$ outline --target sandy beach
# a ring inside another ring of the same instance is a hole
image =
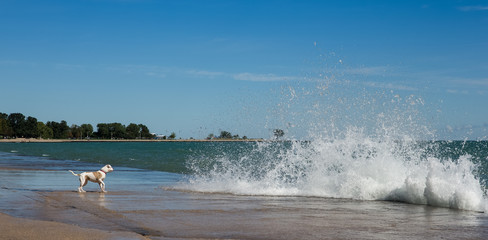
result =
[[[125,239],[129,238],[136,239],[146,239],[135,234],[128,232],[112,232],[89,228],[85,228],[74,225],[50,221],[33,220],[13,217],[5,214],[0,213],[0,239],[37,239],[41,240],[64,239],[80,240],[89,239]]]
[[[148,171],[114,166],[115,171],[108,174],[106,181],[107,193],[100,193],[97,184],[90,183],[85,187],[86,193],[76,193],[78,179],[65,170],[75,165],[64,165],[63,161],[54,160],[37,165],[28,160],[3,158],[0,162],[0,239],[440,239],[485,239],[488,234],[488,216],[483,213],[381,201],[363,201],[309,197],[238,196],[229,194],[189,192],[178,190],[178,182],[182,179],[181,175],[155,171]],[[88,170],[95,170],[96,165],[81,165]],[[77,172],[81,169],[71,169]]]

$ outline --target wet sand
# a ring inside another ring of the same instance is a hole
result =
[[[63,161],[53,161],[61,165],[49,170],[36,168],[30,161],[28,166],[22,165],[22,161],[11,162],[3,160],[0,164],[0,213],[0,239],[267,239],[470,239],[485,239],[488,234],[488,214],[390,202],[300,197],[238,196],[226,194],[213,194],[181,191],[175,190],[175,182],[181,179],[181,175],[114,167],[115,171],[108,174],[106,181],[108,193],[100,193],[97,184],[90,183],[85,187],[86,193],[75,192],[79,180],[64,169]]]
[[[122,239],[126,238],[137,239],[146,239],[133,233],[127,232],[112,232],[95,229],[84,228],[73,225],[50,221],[33,220],[13,217],[5,214],[0,213],[0,239],[17,239],[21,240],[28,239],[49,240],[56,239],[69,239],[73,240],[96,239]]]

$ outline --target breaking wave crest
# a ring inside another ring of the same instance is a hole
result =
[[[209,162],[198,160],[191,161],[189,167],[194,172],[189,180],[181,186],[188,190],[206,192],[219,192],[248,195],[297,196],[310,196],[367,200],[385,200],[477,211],[487,211],[486,193],[476,173],[479,166],[471,161],[471,155],[463,155],[456,159],[441,159],[434,154],[438,147],[436,142],[416,142],[386,141],[365,136],[358,129],[349,131],[342,139],[329,140],[270,142],[257,143],[240,154],[224,154]]]
[[[249,144],[237,150],[229,148],[215,149],[219,154],[212,156],[198,156],[188,162],[188,167],[192,172],[187,182],[180,184],[182,188],[193,191],[210,192],[220,192],[250,195],[273,195],[312,196],[332,198],[346,198],[364,200],[385,200],[477,211],[487,211],[488,207],[486,184],[486,166],[480,166],[486,159],[473,156],[463,151],[457,151],[456,155],[450,153],[458,142],[453,143],[430,140],[435,138],[428,121],[423,118],[422,109],[426,104],[422,98],[409,94],[404,97],[392,91],[375,92],[361,87],[354,83],[328,81],[297,88],[290,87],[289,95],[282,93],[281,108],[273,111],[279,115],[268,119],[282,119],[281,123],[269,123],[269,125],[290,126],[285,131],[291,136],[294,130],[307,131],[303,140],[272,141]]]

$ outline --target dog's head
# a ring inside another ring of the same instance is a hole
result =
[[[111,165],[107,165],[109,164],[105,165],[105,166],[101,168],[101,170],[107,173],[110,172],[114,171],[114,170]]]

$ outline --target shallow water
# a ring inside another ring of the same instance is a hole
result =
[[[360,200],[385,200],[477,211],[488,211],[487,186],[488,160],[488,142],[482,141],[475,142],[471,141],[437,142],[406,140],[402,141],[366,136],[360,130],[356,129],[347,132],[344,136],[332,139],[322,138],[311,141],[233,142],[120,142],[36,143],[0,143],[0,158],[12,159],[9,164],[22,164],[27,168],[37,168],[51,170],[76,170],[97,169],[102,165],[109,163],[120,171],[142,171],[142,169],[172,173],[179,177],[173,190],[246,195],[283,196],[299,196],[333,198],[346,198]]]
[[[408,239],[431,238],[458,239],[485,239],[488,234],[488,214],[476,212],[384,201],[366,201],[317,197],[285,196],[259,196],[196,192],[175,190],[183,175],[127,168],[115,168],[114,172],[108,174],[106,181],[108,193],[101,194],[96,184],[90,183],[84,188],[89,192],[82,194],[75,192],[79,180],[65,169],[76,166],[75,171],[86,170],[94,170],[90,164],[86,163],[43,159],[38,166],[33,159],[20,157],[16,159],[2,157],[0,161],[0,166],[16,167],[17,170],[0,169],[0,211],[16,216],[58,221],[93,228],[132,231],[153,239],[174,238],[261,239]],[[20,170],[27,167],[32,170]],[[47,171],[43,166],[49,166]]]

